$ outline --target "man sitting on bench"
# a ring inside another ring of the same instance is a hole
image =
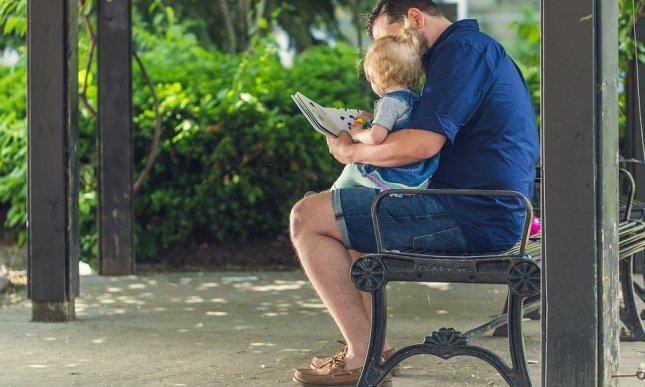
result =
[[[368,18],[368,31],[372,39],[396,33],[403,27],[404,17],[416,29],[423,44],[422,60],[426,70],[426,82],[410,128],[391,134],[381,145],[369,146],[353,142],[348,134],[328,141],[330,153],[341,163],[367,163],[378,166],[401,166],[429,158],[441,151],[441,163],[428,188],[497,189],[518,191],[528,197],[532,196],[535,167],[539,154],[538,135],[531,97],[520,71],[499,43],[481,32],[475,19],[450,23],[431,0],[380,0]],[[290,218],[291,238],[305,272],[346,340],[347,346],[333,357],[315,357],[310,366],[294,371],[294,381],[307,385],[356,385],[367,353],[370,331],[370,295],[357,290],[350,280],[349,271],[353,260],[361,253],[377,252],[370,210],[372,202],[378,191],[366,187],[323,192],[305,197],[293,207]],[[514,245],[520,237],[524,216],[523,206],[511,199],[468,196],[405,195],[386,199],[382,204],[381,221],[385,247],[392,249],[415,248],[439,251],[501,251]],[[392,350],[387,342],[383,351]]]

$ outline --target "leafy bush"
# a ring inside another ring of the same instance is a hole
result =
[[[311,128],[292,102],[290,94],[297,90],[320,97],[323,102],[337,105],[344,101],[351,105],[366,105],[354,67],[357,56],[355,50],[343,45],[336,48],[318,47],[306,52],[291,69],[281,65],[274,45],[266,40],[256,38],[250,51],[237,56],[202,49],[189,34],[154,45],[154,37],[140,32],[147,50],[141,56],[156,84],[163,121],[162,145],[153,171],[136,197],[138,256],[149,257],[176,244],[229,240],[244,240],[251,237],[270,236],[286,232],[289,208],[307,190],[328,188],[341,168],[328,153],[324,139]],[[135,158],[140,169],[151,138],[154,118],[149,90],[143,87],[141,76],[136,74],[134,95],[135,115]]]
[[[0,106],[0,206],[7,206],[8,210],[5,222],[6,227],[16,232],[19,242],[24,243],[26,236],[25,232],[27,193],[27,176],[26,172],[27,166],[26,109],[26,87],[16,87],[16,85],[26,85],[26,67],[23,59],[14,68],[0,67],[0,98],[3,102]]]
[[[189,22],[181,24],[167,15],[154,22],[154,34],[147,29],[148,23],[139,23],[141,16],[133,12],[135,46],[156,88],[161,116],[161,142],[157,161],[135,197],[137,253],[138,259],[148,259],[174,246],[225,240],[241,241],[259,236],[268,237],[286,233],[289,208],[305,191],[328,188],[342,168],[328,153],[324,139],[313,130],[291,101],[290,94],[298,90],[326,105],[369,108],[370,100],[365,84],[359,81],[356,68],[357,50],[347,45],[311,47],[296,58],[292,68],[286,68],[280,62],[270,33],[266,30],[252,38],[250,49],[241,54],[232,55],[201,46],[198,39],[188,32]],[[26,1],[0,0],[0,48],[7,46],[17,48],[22,59],[12,68],[0,67],[0,208],[9,208],[4,226],[16,231],[19,241],[24,242],[26,217],[26,68],[24,42]],[[80,200],[82,258],[91,262],[96,256],[97,163],[95,117],[84,106],[79,117]],[[149,152],[155,125],[153,98],[139,69],[134,65],[133,94],[133,134],[136,176],[142,169]],[[539,113],[539,21],[536,11],[527,9],[522,20],[514,25],[523,42],[514,55],[525,76]],[[620,0],[621,10],[620,20],[621,80],[622,84],[630,53],[637,51],[641,61],[645,53],[643,46],[630,37],[631,0]],[[96,107],[96,66],[92,65],[87,73],[84,68],[79,71],[79,86],[92,106]],[[81,29],[79,48],[80,63],[84,64],[90,47],[87,34]],[[92,2],[88,1],[80,12],[90,15]],[[621,112],[625,107],[624,92],[620,97]],[[621,129],[625,127],[625,115],[621,113]]]
[[[142,30],[134,30],[143,61],[156,87],[162,119],[162,142],[155,166],[135,198],[137,249],[138,257],[150,257],[175,245],[224,240],[244,240],[251,237],[277,235],[286,231],[289,208],[306,190],[327,188],[341,168],[328,154],[324,140],[309,125],[290,99],[290,94],[296,90],[324,96],[336,105],[342,100],[352,105],[365,104],[354,68],[356,52],[343,44],[336,48],[316,47],[298,59],[292,69],[284,67],[279,61],[275,46],[267,39],[255,38],[251,50],[236,56],[203,49],[192,35],[184,33],[180,26],[171,26],[161,39]],[[152,137],[155,117],[150,90],[146,88],[140,72],[134,72],[134,136],[136,169],[141,171]]]
[[[290,94],[298,90],[332,105],[368,106],[355,68],[357,50],[340,43],[336,48],[314,47],[297,58],[292,69],[281,64],[270,33],[259,34],[245,53],[233,55],[203,48],[182,25],[168,21],[164,34],[153,34],[134,25],[134,36],[138,53],[155,85],[161,119],[161,142],[156,162],[135,197],[137,255],[139,259],[149,258],[173,246],[224,240],[242,241],[248,238],[275,236],[286,232],[289,208],[306,190],[327,188],[342,168],[328,153],[324,139],[314,131],[292,102]],[[22,60],[14,68],[0,67],[0,157],[0,205],[10,209],[4,226],[17,231],[24,243],[26,215],[26,69],[24,46],[20,46]],[[94,263],[97,253],[96,217],[97,203],[96,164],[96,121],[92,111],[97,107],[96,64],[79,70],[79,87],[93,109],[82,106],[79,117],[80,201],[80,223],[82,258]],[[144,167],[154,135],[155,115],[152,95],[141,72],[135,64],[133,82],[133,137],[135,156],[135,176]],[[79,47],[79,62],[83,68],[91,45],[87,33],[81,28]],[[87,15],[92,9],[83,6],[80,11]],[[24,12],[24,7],[20,7],[13,12]]]

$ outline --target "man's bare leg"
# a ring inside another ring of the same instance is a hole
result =
[[[371,324],[370,317],[366,311],[363,297],[351,282],[349,272],[352,260],[348,251],[342,242],[336,223],[331,203],[331,193],[327,191],[304,198],[293,207],[290,218],[290,228],[292,241],[306,274],[339,328],[348,345],[348,350],[345,360],[345,368],[349,370],[362,367],[366,356]]]
[[[364,292],[361,291],[362,300],[367,315],[371,323],[372,298],[370,293]],[[352,262],[358,259],[363,253],[352,250],[349,251],[352,261]],[[384,351],[390,350],[392,347],[386,339],[384,346]]]

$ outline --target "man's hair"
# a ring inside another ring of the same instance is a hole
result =
[[[399,85],[411,89],[415,87],[419,84],[421,78],[424,74],[419,55],[419,40],[416,32],[410,29],[406,29],[395,35],[387,35],[375,40],[369,49],[363,61],[363,67],[367,80],[372,83],[379,89],[384,91],[392,86]]]
[[[402,22],[407,13],[410,8],[416,8],[432,16],[441,16],[442,14],[437,5],[431,0],[379,0],[369,15],[367,27],[369,37],[373,39],[373,25],[375,21],[380,15],[384,14],[387,15],[389,23]]]

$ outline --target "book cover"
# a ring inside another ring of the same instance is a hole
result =
[[[322,106],[297,91],[295,94],[291,96],[295,103],[311,124],[317,131],[327,136],[336,137],[344,130],[348,133],[357,116],[361,113],[361,109],[343,108],[335,108]]]

